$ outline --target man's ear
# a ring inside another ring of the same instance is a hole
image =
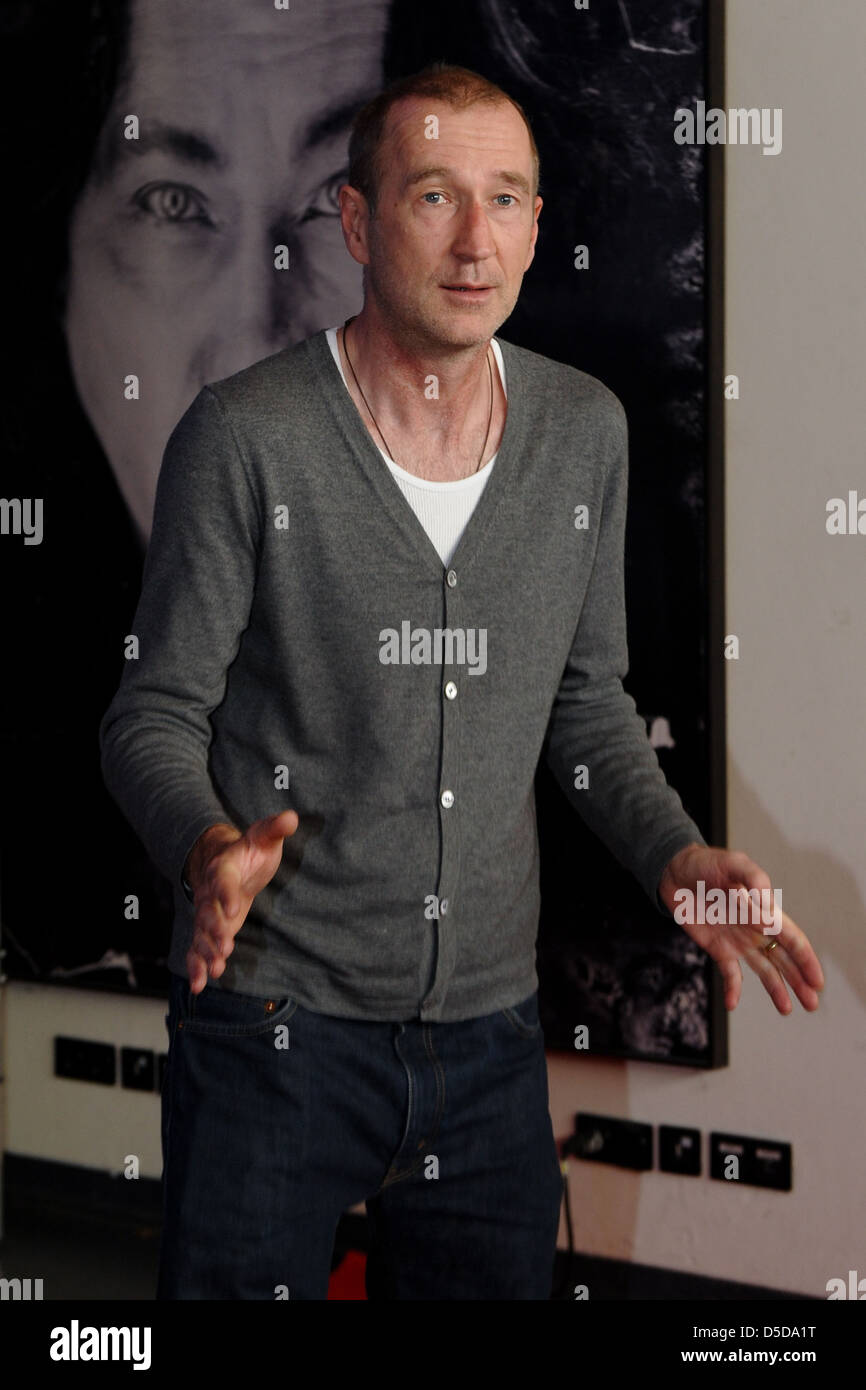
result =
[[[369,207],[366,198],[359,190],[348,184],[343,184],[339,190],[341,225],[346,246],[350,254],[359,264],[366,265],[370,262],[368,243],[368,232],[370,217]]]

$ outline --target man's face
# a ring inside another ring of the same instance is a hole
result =
[[[533,258],[542,198],[532,195],[533,168],[528,133],[520,114],[508,103],[480,103],[458,111],[439,101],[408,97],[390,109],[380,149],[381,174],[374,218],[364,221],[366,247],[359,256],[368,266],[368,292],[396,333],[419,346],[462,347],[486,342],[514,309],[524,274]],[[484,287],[470,292],[452,288],[459,284]],[[435,115],[439,129],[428,119]]]
[[[77,389],[143,537],[149,534],[157,478],[167,436],[200,387],[341,320],[361,306],[360,271],[344,250],[337,192],[345,177],[349,127],[355,110],[381,87],[387,0],[323,0],[285,10],[227,0],[180,5],[174,0],[138,0],[133,4],[129,76],[113,102],[101,135],[97,159],[73,216],[70,232],[70,274],[65,327]],[[124,399],[124,377],[139,377],[140,400]],[[139,139],[124,139],[125,117],[138,116]],[[289,269],[275,269],[275,246],[289,248]]]

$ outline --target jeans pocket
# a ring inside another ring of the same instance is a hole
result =
[[[278,1025],[286,1023],[294,1014],[299,1004],[293,997],[255,996],[232,991],[207,984],[199,995],[192,995],[187,982],[182,982],[178,1027],[185,1033],[197,1036],[226,1037],[252,1037],[272,1032]]]
[[[503,1008],[500,1012],[515,1032],[520,1036],[527,1039],[538,1036],[541,1031],[541,1026],[538,1008],[538,997],[536,991],[526,999],[516,1005]]]

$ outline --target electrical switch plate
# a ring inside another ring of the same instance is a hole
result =
[[[567,1142],[565,1151],[586,1160],[606,1163],[637,1170],[652,1169],[652,1127],[648,1124],[612,1117],[581,1112],[576,1115],[575,1135]]]
[[[766,1139],[714,1132],[710,1136],[710,1177],[783,1191],[792,1191],[792,1152],[790,1143]]]
[[[659,1129],[659,1168],[663,1171],[687,1175],[701,1175],[701,1135],[698,1129],[661,1125]]]
[[[54,1074],[67,1079],[78,1079],[99,1084],[114,1085],[116,1080],[116,1049],[111,1045],[62,1036],[54,1036]]]
[[[153,1050],[124,1047],[121,1050],[121,1071],[122,1085],[126,1088],[147,1091],[154,1091],[155,1061]]]

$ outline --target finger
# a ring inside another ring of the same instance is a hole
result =
[[[825,980],[819,960],[805,934],[787,914],[780,910],[775,932],[762,931],[762,935],[775,940],[778,949],[770,952],[768,958],[775,957],[774,964],[780,964],[783,958],[778,955],[778,951],[785,951],[785,964],[784,975],[805,1007],[811,1011],[818,1007],[818,993],[824,988]],[[768,940],[757,943],[766,955]]]
[[[723,980],[725,1008],[731,1011],[736,1008],[740,998],[743,978],[739,961],[734,957],[727,957],[716,961]]]
[[[248,833],[249,839],[258,848],[266,851],[273,848],[274,842],[281,841],[288,836],[294,834],[299,824],[298,814],[293,810],[288,810],[252,823]]]
[[[787,950],[779,941],[775,948],[769,950],[765,948],[762,954],[772,967],[778,972],[793,991],[803,1007],[808,1011],[815,1011],[819,1006],[819,996],[816,990],[804,979],[797,963],[791,959]]]
[[[783,948],[777,947],[768,954],[766,950],[752,948],[749,953],[749,962],[753,970],[757,974],[778,1011],[784,1015],[790,1014],[794,1008],[780,970],[769,957],[776,957]]]
[[[224,973],[228,957],[230,956],[234,949],[234,941],[230,939],[219,952],[214,957],[209,966],[209,975],[214,979],[218,978]]]
[[[222,955],[221,951],[201,932],[194,932],[191,948],[204,962],[208,970]]]
[[[734,916],[729,925],[747,925],[758,927],[764,936],[778,935],[783,914],[781,907],[781,897],[773,887],[766,873],[755,865],[755,872],[744,875],[750,882],[740,882],[735,889],[737,902]]]
[[[221,912],[219,902],[203,905],[202,913],[203,925],[199,926],[197,917],[192,944],[192,948],[205,963],[205,979],[208,975],[213,979],[220,978],[225,970],[227,960],[235,948],[234,933],[222,924]]]
[[[224,916],[219,901],[215,897],[203,895],[199,900],[196,909],[193,926],[194,934],[206,939],[214,948],[221,949],[222,939],[225,931],[224,922]]]
[[[210,960],[226,955],[231,945],[234,934],[231,925],[226,923],[222,907],[218,899],[212,899],[201,904],[194,920],[193,944]]]
[[[190,990],[192,994],[196,995],[200,993],[207,983],[207,966],[203,959],[194,949],[190,948],[186,956],[186,960]]]
[[[806,935],[784,911],[781,915],[782,928],[776,938],[796,966],[806,984],[814,991],[822,991],[825,985],[825,980],[819,960]]]
[[[232,947],[226,953],[226,957],[219,958],[211,967],[209,973],[212,979],[219,979],[223,974],[226,968],[226,958],[231,952]]]
[[[194,922],[194,930],[200,932],[221,954],[225,952],[238,927],[227,921],[223,900],[219,893],[226,893],[225,885],[206,896],[204,891],[199,899]]]

